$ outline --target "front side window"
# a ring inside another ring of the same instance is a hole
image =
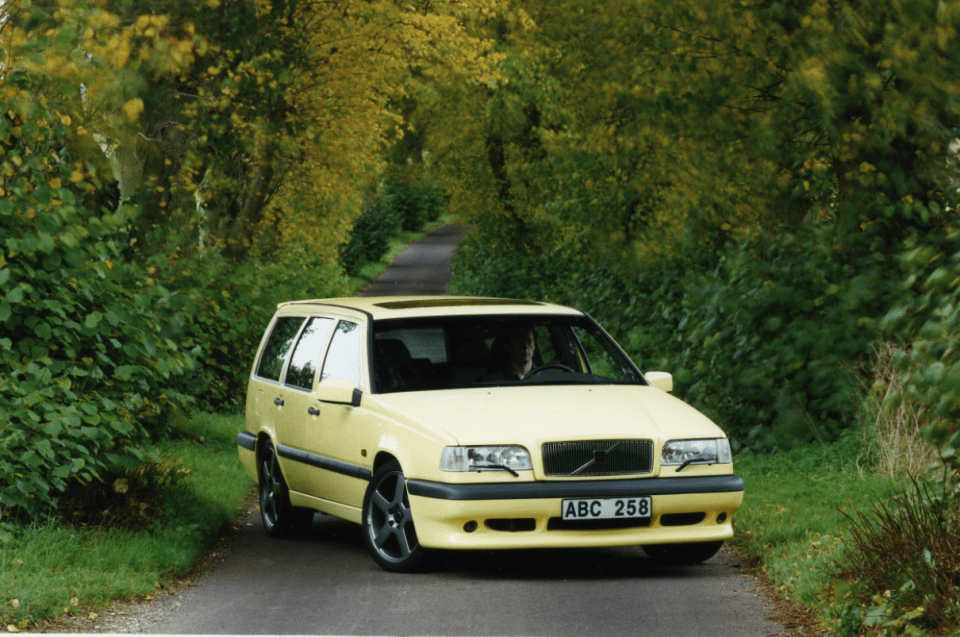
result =
[[[361,385],[361,366],[360,362],[361,346],[361,331],[358,324],[347,321],[340,321],[333,336],[325,360],[320,380],[346,380],[352,383],[358,389]]]
[[[314,379],[319,363],[322,352],[334,319],[314,317],[307,323],[292,354],[285,378],[285,384],[308,390],[312,389]]]
[[[280,317],[276,321],[263,351],[255,374],[259,377],[279,382],[284,363],[304,320],[304,317]]]

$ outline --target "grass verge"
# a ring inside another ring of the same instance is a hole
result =
[[[736,459],[736,471],[745,481],[745,501],[736,518],[734,544],[743,552],[756,558],[780,595],[801,606],[812,610],[824,626],[829,625],[836,600],[832,592],[840,558],[849,545],[849,515],[869,509],[873,503],[887,500],[902,492],[903,481],[881,475],[860,465],[861,451],[859,441],[849,438],[830,445],[811,445],[769,456],[742,456]]]
[[[36,628],[65,616],[89,616],[117,599],[131,599],[147,596],[187,574],[208,546],[234,519],[253,486],[236,457],[236,435],[243,425],[243,417],[199,414],[179,424],[176,437],[157,446],[158,453],[177,475],[165,499],[166,518],[148,532],[96,527],[72,527],[55,522],[19,529],[12,540],[0,545],[0,625],[9,633]]]

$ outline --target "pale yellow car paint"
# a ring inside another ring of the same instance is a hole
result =
[[[603,530],[546,530],[548,519],[561,516],[562,498],[513,500],[486,500],[454,501],[412,496],[410,502],[419,541],[426,547],[476,549],[521,548],[600,547],[725,540],[733,536],[731,520],[733,514],[742,504],[742,492],[702,495],[656,495],[652,497],[654,520],[667,513],[701,511],[707,514],[703,522],[695,525],[663,527],[656,523],[649,527]],[[534,518],[537,524],[535,530],[522,532],[503,532],[489,529],[483,522],[492,518]],[[477,530],[468,534],[463,527],[469,522],[478,522]],[[722,524],[716,520],[721,513],[727,514]]]
[[[570,478],[551,478],[544,475],[539,449],[543,443],[573,440],[650,439],[654,441],[654,466],[651,475],[657,475],[663,442],[677,438],[721,438],[725,435],[713,422],[685,403],[655,388],[644,386],[616,385],[562,386],[518,386],[389,394],[378,397],[379,401],[409,422],[428,423],[454,440],[450,445],[522,445],[532,453],[534,469],[532,479],[544,480],[585,479],[580,477]],[[464,475],[440,471],[438,449],[429,463],[416,463],[417,467],[404,467],[406,477],[448,482],[461,481],[453,476]],[[720,465],[713,475],[732,473],[732,465]],[[590,422],[585,422],[573,414],[590,414]]]
[[[603,477],[544,477],[539,447],[545,442],[570,440],[649,439],[654,443],[652,471],[634,479],[732,475],[732,465],[690,465],[677,475],[677,467],[660,467],[661,448],[668,439],[725,437],[722,431],[702,414],[667,393],[673,386],[671,374],[653,372],[646,375],[651,386],[611,385],[565,386],[517,386],[380,394],[370,394],[368,357],[362,357],[361,406],[339,406],[342,427],[358,427],[358,437],[342,436],[343,445],[334,452],[338,459],[373,471],[376,458],[390,456],[399,462],[406,478],[451,484],[625,480],[625,476]],[[742,503],[743,492],[653,496],[653,526],[601,531],[546,530],[547,519],[560,516],[562,498],[458,501],[409,496],[420,543],[431,548],[579,547],[715,541],[732,537],[731,518]],[[461,308],[417,306],[422,299],[388,298],[326,299],[279,304],[278,315],[301,316],[327,315],[356,322],[368,331],[370,319],[487,314],[532,314],[581,315],[574,309],[547,304],[465,305]],[[519,444],[530,450],[535,469],[513,476],[504,471],[442,472],[438,463],[444,445]],[[291,502],[361,523],[360,508],[368,481],[325,470],[309,467],[312,495],[292,491]],[[276,412],[270,394],[260,386],[248,396],[248,432],[277,441]],[[510,533],[491,530],[482,523],[489,518],[536,518],[537,525],[534,531]],[[659,527],[659,516],[668,512],[705,512],[705,520],[696,525]],[[239,454],[247,474],[257,480],[256,452],[240,447]],[[315,387],[304,400],[320,402],[322,411],[331,406],[319,400],[321,392]],[[279,459],[285,477],[296,462]],[[476,532],[466,533],[464,523],[479,522]],[[589,423],[572,416],[576,412],[589,414]]]

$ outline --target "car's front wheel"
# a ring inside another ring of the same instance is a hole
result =
[[[307,534],[312,524],[313,510],[295,507],[290,504],[289,492],[281,472],[275,448],[271,441],[267,441],[260,455],[258,468],[259,502],[264,528],[269,535],[275,537],[299,537]]]
[[[385,570],[396,572],[410,572],[422,567],[427,551],[418,542],[403,473],[399,464],[391,461],[376,471],[366,491],[362,511],[363,537],[374,560]]]
[[[713,542],[707,542],[672,544],[644,545],[643,549],[651,559],[660,564],[675,565],[693,564],[705,561],[714,556],[724,544],[723,540]]]

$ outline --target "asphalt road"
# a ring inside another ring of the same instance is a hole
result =
[[[782,626],[764,618],[770,613],[752,578],[742,573],[738,560],[725,551],[704,564],[686,567],[656,567],[638,547],[622,549],[458,552],[446,554],[434,571],[413,575],[384,573],[365,552],[359,526],[328,516],[317,515],[311,535],[301,540],[276,540],[265,535],[257,510],[246,517],[226,557],[184,591],[155,602],[136,619],[104,626],[107,631],[178,634],[537,636],[574,637],[593,635],[634,637],[645,634],[693,637],[758,637],[788,634]]]
[[[435,570],[414,576],[383,572],[366,553],[358,526],[324,515],[316,515],[311,535],[301,540],[277,540],[265,535],[258,511],[252,506],[226,547],[219,547],[211,564],[190,586],[151,602],[119,608],[100,617],[91,630],[115,633],[212,634],[243,634],[521,636],[582,637],[586,635],[620,636],[755,637],[792,634],[770,618],[774,606],[758,593],[756,579],[745,574],[737,558],[725,550],[704,564],[685,567],[658,567],[639,548],[460,552],[444,553]],[[462,229],[447,225],[411,247],[364,294],[444,294],[450,273],[449,260]]]
[[[438,229],[410,246],[393,260],[391,266],[362,292],[359,296],[445,295],[451,274],[451,258],[464,228],[455,224],[449,224]]]

